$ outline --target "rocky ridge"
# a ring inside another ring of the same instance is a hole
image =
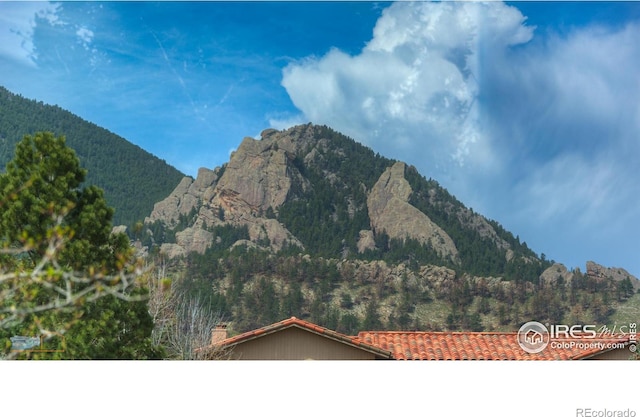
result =
[[[167,198],[155,204],[153,211],[144,221],[148,224],[158,221],[170,228],[177,227],[182,218],[194,217],[189,225],[176,233],[176,243],[162,243],[161,250],[171,258],[185,255],[192,251],[203,253],[215,238],[210,229],[219,225],[248,226],[250,238],[253,243],[269,241],[269,247],[276,251],[288,244],[303,247],[302,243],[275,219],[264,217],[268,211],[276,212],[291,194],[294,183],[304,191],[309,185],[307,180],[293,163],[296,154],[304,153],[305,164],[312,164],[330,145],[326,139],[314,140],[311,126],[299,126],[282,132],[270,128],[262,132],[260,141],[246,136],[225,166],[213,169],[200,168],[196,179],[185,177]],[[375,233],[385,232],[392,238],[412,238],[431,246],[442,256],[457,262],[458,253],[452,238],[427,216],[408,202],[412,189],[404,177],[405,163],[397,162],[382,174],[372,189],[368,191],[367,206],[371,222],[371,229],[361,231],[358,241],[358,250],[375,249]],[[337,180],[335,173],[327,172],[327,178],[331,181]]]
[[[635,291],[640,290],[640,280],[622,268],[612,267],[606,267],[598,264],[592,261],[588,261],[586,264],[586,275],[598,279],[612,279],[615,281],[621,281],[629,278]]]
[[[184,256],[191,252],[203,253],[217,238],[215,231],[216,226],[247,226],[250,240],[242,240],[234,244],[260,247],[275,252],[292,245],[304,248],[303,243],[277,219],[278,210],[289,201],[301,198],[312,186],[305,174],[306,168],[318,163],[330,152],[343,156],[343,150],[336,148],[331,139],[318,136],[316,126],[308,124],[281,131],[265,129],[258,140],[247,136],[232,154],[228,163],[214,169],[200,168],[196,178],[185,177],[167,198],[155,204],[154,209],[145,220],[145,225],[158,222],[175,231],[175,242],[161,244],[161,250],[170,258]],[[370,188],[360,183],[366,190],[366,210],[370,221],[369,228],[360,230],[356,238],[358,253],[376,249],[376,237],[383,232],[393,239],[414,239],[433,248],[439,255],[455,264],[461,259],[455,240],[425,213],[410,203],[414,191],[407,179],[407,169],[416,170],[399,161],[391,161]],[[434,189],[429,189],[427,196],[430,205],[440,205],[465,228],[473,230],[503,252],[507,263],[515,257],[511,244],[502,238],[487,219],[467,208],[442,199]],[[591,262],[587,264],[587,274],[612,277],[617,280],[631,275],[619,268],[606,268]],[[544,271],[540,278],[544,281],[554,281],[561,277],[568,283],[571,273],[563,265],[557,264]],[[339,173],[325,168],[321,173],[330,183],[344,186]],[[640,288],[640,281],[634,279],[634,288]],[[525,262],[533,262],[535,258],[525,258]]]
[[[176,227],[181,218],[193,214],[195,218],[186,228],[176,233],[176,243],[163,243],[161,249],[170,258],[181,256],[194,251],[202,254],[216,237],[209,229],[221,225],[247,226],[251,242],[268,241],[271,249],[278,251],[286,244],[303,246],[284,226],[274,219],[264,217],[265,211],[276,209],[285,201],[291,189],[292,181],[297,181],[304,184],[304,179],[292,164],[292,156],[298,147],[305,143],[304,139],[296,142],[289,137],[283,137],[273,130],[267,130],[262,133],[262,141],[246,137],[225,166],[214,169],[200,168],[196,180],[185,177],[171,194],[165,199],[155,204],[153,211],[145,220],[146,224],[160,221],[170,228]]]
[[[603,281],[611,279],[615,282],[619,282],[629,278],[635,292],[640,289],[640,279],[632,275],[623,268],[611,267],[606,267],[591,261],[587,261],[586,266],[585,275],[597,281]],[[561,281],[565,285],[569,286],[574,276],[573,272],[568,270],[565,265],[558,263],[554,263],[551,267],[547,268],[540,276],[540,282],[544,284],[556,284]],[[579,268],[577,271],[580,272]]]

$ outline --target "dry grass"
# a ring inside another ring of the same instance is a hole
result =
[[[637,293],[629,299],[625,303],[620,303],[615,306],[616,312],[609,318],[610,324],[617,324],[640,323],[640,293]]]

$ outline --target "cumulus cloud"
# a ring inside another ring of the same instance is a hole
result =
[[[61,8],[60,4],[28,2],[2,2],[0,5],[0,56],[7,58],[18,63],[32,67],[36,66],[38,55],[38,51],[34,44],[33,38],[36,27],[39,20],[45,20],[51,25],[55,25],[62,24],[58,18],[58,14]]]
[[[488,157],[477,112],[479,45],[486,49],[501,48],[526,42],[532,38],[532,29],[524,25],[524,18],[518,10],[500,3],[452,3],[403,2],[394,4],[384,11],[373,30],[373,37],[359,55],[351,56],[334,48],[321,58],[312,57],[291,64],[284,69],[282,83],[296,106],[310,121],[327,124],[395,157],[420,156],[434,165],[447,165],[453,161],[460,165],[473,158],[477,160]]]

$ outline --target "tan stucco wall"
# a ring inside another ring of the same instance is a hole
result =
[[[284,330],[239,344],[233,347],[230,357],[234,359],[255,360],[304,360],[308,359],[319,360],[350,360],[375,359],[373,354],[335,340],[330,339],[296,327],[292,327]]]

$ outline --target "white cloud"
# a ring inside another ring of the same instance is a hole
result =
[[[94,32],[90,30],[85,27],[79,27],[75,34],[77,35],[79,42],[84,46],[85,50],[89,50],[92,41],[94,36]]]
[[[532,35],[532,29],[522,25],[524,18],[516,9],[503,4],[402,2],[394,4],[385,10],[375,26],[373,37],[359,55],[350,56],[334,48],[321,58],[311,58],[291,64],[284,69],[282,83],[296,106],[312,122],[325,123],[391,156],[406,159],[422,158],[431,165],[442,166],[456,162],[461,165],[469,161],[486,165],[490,157],[478,120],[477,101],[478,44],[486,48],[499,48],[528,41]]]
[[[38,52],[33,39],[38,20],[43,19],[47,21],[50,25],[56,25],[61,24],[58,15],[61,8],[60,4],[28,2],[0,2],[0,55],[11,60],[27,66],[35,67],[37,62]]]

